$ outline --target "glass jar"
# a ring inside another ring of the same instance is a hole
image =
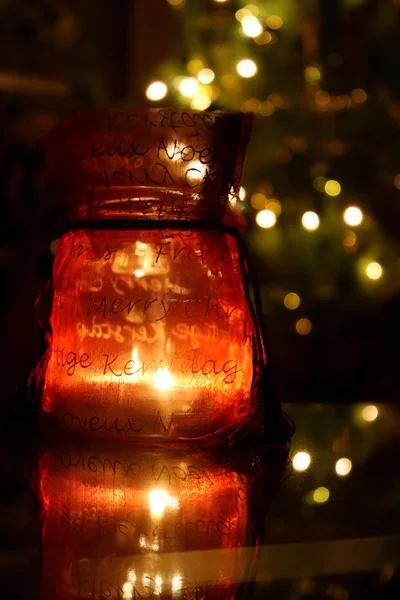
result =
[[[198,440],[211,444],[221,443],[240,428],[261,428],[255,414],[259,401],[259,377],[263,364],[257,330],[244,279],[246,269],[236,231],[223,225],[235,221],[229,205],[229,194],[238,191],[249,116],[238,113],[204,113],[174,109],[151,110],[133,113],[103,110],[78,113],[49,136],[47,175],[70,218],[69,230],[60,239],[53,270],[52,333],[44,379],[43,412],[54,416],[65,428],[83,433],[142,442],[172,442]],[[155,178],[163,171],[163,179]]]

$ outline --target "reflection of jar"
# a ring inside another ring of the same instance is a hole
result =
[[[101,599],[105,597],[126,599],[177,596],[187,598],[232,598],[243,579],[251,550],[243,547],[256,540],[248,538],[251,529],[248,512],[249,496],[254,482],[248,473],[236,471],[206,452],[184,454],[138,450],[126,452],[83,449],[75,445],[55,448],[41,454],[39,478],[43,508],[43,531],[42,535],[43,579],[42,600],[62,600],[76,597]]]
[[[56,416],[67,429],[122,439],[164,441],[201,439],[213,444],[224,440],[231,432],[252,421],[260,395],[256,383],[262,366],[258,340],[243,280],[243,262],[236,236],[219,224],[226,209],[229,190],[237,185],[243,151],[242,129],[246,118],[240,114],[199,113],[167,110],[113,115],[109,132],[110,115],[106,110],[79,114],[57,130],[49,141],[48,171],[53,181],[63,182],[62,195],[70,194],[69,215],[80,222],[60,240],[53,272],[52,338],[45,377],[43,410]],[[169,179],[161,184],[155,175],[155,168],[168,170]],[[116,219],[123,219],[123,227],[117,227]]]

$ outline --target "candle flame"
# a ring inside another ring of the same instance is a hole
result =
[[[162,390],[170,390],[173,384],[173,380],[171,375],[167,367],[159,367],[155,374],[154,381],[154,385],[157,389]]]

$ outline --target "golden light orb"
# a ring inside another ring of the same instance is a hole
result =
[[[160,100],[165,97],[168,91],[167,85],[161,81],[155,81],[148,85],[145,93],[147,98],[152,101],[156,101]]]
[[[292,460],[292,465],[295,470],[300,472],[304,471],[308,469],[311,463],[311,457],[309,453],[305,451],[300,451],[295,454]]]
[[[355,206],[350,206],[344,211],[343,218],[345,222],[346,223],[351,226],[356,226],[360,225],[363,220],[364,216],[363,213],[359,207]]]
[[[270,210],[265,209],[257,213],[256,220],[257,224],[262,228],[269,228],[273,227],[276,223],[276,215]]]
[[[246,78],[250,78],[254,76],[256,74],[257,70],[257,66],[255,62],[253,60],[249,59],[244,59],[240,61],[239,62],[236,67],[238,74],[242,77]]]
[[[320,225],[320,221],[319,217],[315,212],[311,211],[308,211],[303,214],[302,219],[302,224],[305,229],[310,231],[314,231],[318,229]]]
[[[295,310],[300,304],[300,299],[299,295],[293,292],[289,292],[284,298],[284,306],[290,310]]]

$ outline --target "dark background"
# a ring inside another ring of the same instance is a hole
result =
[[[169,84],[169,94],[160,104],[191,104],[171,84],[176,74],[191,76],[190,61],[197,57],[214,69],[219,96],[212,99],[210,108],[253,109],[256,119],[244,173],[247,196],[242,208],[250,223],[245,237],[259,274],[268,333],[272,370],[282,402],[397,401],[400,274],[399,249],[400,193],[394,182],[399,165],[399,60],[400,10],[397,2],[368,0],[360,1],[273,2],[269,10],[283,15],[284,25],[279,31],[263,26],[276,37],[274,45],[262,46],[243,36],[234,13],[245,4],[234,0],[221,4],[214,1],[184,2],[118,0],[69,2],[6,0],[0,3],[0,116],[3,132],[0,149],[2,219],[0,264],[3,292],[1,297],[2,363],[3,403],[12,402],[18,388],[43,353],[43,334],[33,316],[33,303],[52,272],[51,241],[59,235],[54,199],[47,193],[41,174],[43,157],[38,140],[56,123],[73,110],[93,106],[116,105],[146,106],[150,104],[144,93],[150,81],[161,78]],[[350,203],[360,204],[368,215],[361,229],[356,253],[343,252],[342,240],[347,228],[338,225],[336,212]],[[260,231],[254,220],[256,212],[251,195],[264,190],[265,195],[279,198],[283,211],[276,228]],[[231,91],[218,83],[242,56],[253,57],[260,69],[254,81],[237,81]],[[384,266],[384,278],[374,287],[356,276],[358,258],[372,253]],[[313,178],[320,168],[326,177],[340,180],[343,192],[333,209],[333,201],[313,188]],[[317,235],[304,232],[298,223],[302,213],[313,208],[324,220]],[[290,290],[300,292],[302,303],[298,311],[287,311],[282,299]],[[369,100],[347,109],[340,105],[357,89],[365,89]],[[323,75],[322,84],[311,84],[303,79],[306,65],[317,65]],[[295,328],[297,317],[307,317],[313,325],[310,335],[298,335]],[[263,105],[276,103],[273,116],[263,117]],[[321,91],[330,95],[327,109],[318,105]],[[260,19],[268,7],[261,3]]]

